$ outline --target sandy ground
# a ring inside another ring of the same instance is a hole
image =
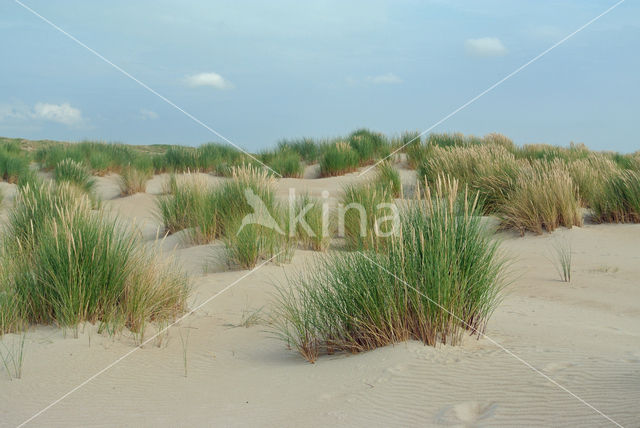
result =
[[[297,251],[292,263],[284,266],[268,265],[245,278],[157,340],[135,352],[34,419],[28,426],[51,427],[324,426],[431,426],[484,427],[545,426],[615,426],[612,422],[584,403],[582,399],[624,427],[640,427],[640,225],[586,225],[581,228],[522,238],[510,233],[499,234],[504,250],[513,260],[513,280],[489,324],[486,339],[466,338],[462,346],[427,347],[417,342],[403,343],[362,354],[321,357],[316,364],[309,364],[273,336],[266,322],[275,285],[284,283],[285,273],[297,270],[318,255],[310,251]],[[112,338],[97,333],[94,326],[86,325],[77,334],[52,327],[36,327],[27,334],[23,378],[11,381],[0,369],[0,427],[18,425],[133,349],[134,341],[128,333]],[[219,243],[203,246],[186,246],[175,235],[162,242],[162,249],[175,255],[194,278],[193,308],[248,273],[244,271],[226,271],[223,246]],[[153,241],[160,225],[154,214],[154,200],[161,191],[163,176],[149,181],[146,193],[120,199],[115,176],[99,178],[99,190],[106,206],[138,225],[146,238]],[[289,187],[318,196],[326,189],[335,198],[344,184],[364,179],[353,175],[323,179],[286,179],[278,181],[278,195],[287,196]],[[561,282],[551,262],[553,241],[568,238],[574,250],[572,283]],[[3,219],[11,202],[13,186],[4,184]],[[401,172],[407,184],[415,178],[411,171]],[[7,345],[18,338],[9,334],[3,339]],[[304,175],[313,178],[313,169]]]

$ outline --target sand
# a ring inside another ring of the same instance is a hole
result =
[[[53,427],[319,426],[507,426],[614,426],[610,421],[493,343],[493,340],[624,427],[640,427],[640,225],[589,225],[538,236],[500,233],[503,249],[513,260],[513,280],[489,323],[486,338],[467,337],[461,346],[428,347],[416,342],[402,343],[361,354],[324,356],[311,365],[273,336],[266,322],[275,285],[284,283],[285,276],[317,257],[317,253],[298,250],[290,265],[268,265],[243,279],[157,340],[138,350],[33,420],[28,426]],[[134,348],[134,340],[127,332],[114,338],[98,334],[94,326],[85,325],[76,332],[41,326],[28,331],[22,379],[10,381],[0,369],[0,427],[16,426]],[[175,235],[162,242],[163,251],[176,257],[194,277],[194,291],[189,305],[194,308],[248,272],[227,270],[222,243],[189,247]],[[161,191],[163,176],[150,180],[146,193],[123,198],[118,196],[117,176],[99,178],[99,188],[106,207],[139,226],[147,240],[154,240],[160,224],[154,214],[154,200]],[[335,199],[345,183],[364,180],[355,174],[343,177],[320,179],[283,179],[278,182],[278,195],[285,197],[290,186],[317,196],[327,189]],[[549,258],[555,239],[570,239],[574,250],[572,283],[562,283]],[[11,203],[12,186],[4,184],[3,220]],[[414,178],[412,171],[402,171],[407,184]],[[258,323],[244,323],[257,313]],[[17,339],[15,335],[6,335],[5,344]],[[309,169],[304,176],[314,177]]]

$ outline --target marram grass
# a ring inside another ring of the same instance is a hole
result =
[[[143,169],[132,166],[128,166],[123,168],[122,172],[120,174],[120,180],[119,182],[122,195],[133,195],[137,193],[145,193],[147,181],[152,178],[152,171],[149,169]]]
[[[538,234],[544,231],[551,232],[561,225],[568,228],[582,225],[582,217],[580,211],[580,201],[577,187],[573,182],[568,172],[561,161],[549,163],[544,163],[537,161],[532,166],[521,169],[515,179],[512,188],[507,195],[506,200],[499,205],[498,212],[504,227],[517,229],[523,235],[527,230]]]
[[[262,156],[267,166],[285,178],[290,177],[299,178],[303,176],[304,171],[304,167],[301,162],[301,158],[299,154],[292,150],[284,149]]]
[[[399,172],[390,161],[384,161],[379,164],[376,169],[374,181],[377,186],[385,190],[392,195],[393,198],[400,198],[402,195],[402,186]]]
[[[139,233],[103,212],[92,210],[90,198],[75,187],[65,184],[46,183],[33,187],[26,185],[20,189],[6,228],[2,248],[3,266],[0,304],[3,314],[0,332],[14,331],[28,324],[54,324],[64,327],[73,327],[84,321],[98,322],[110,332],[126,327],[142,336],[146,322],[171,319],[185,310],[188,290],[188,279],[177,269],[158,258],[142,241]]]
[[[306,193],[298,198],[295,202],[293,214],[294,218],[299,215],[302,217],[305,223],[299,222],[296,226],[296,236],[299,242],[306,248],[316,251],[324,251],[328,250],[335,227],[329,208],[324,206],[319,200],[313,198]]]
[[[338,142],[327,147],[320,161],[320,172],[323,177],[342,175],[354,171],[358,168],[360,161],[359,155],[349,144],[342,142]]]
[[[171,234],[187,229],[190,242],[194,244],[206,244],[220,237],[221,229],[221,221],[219,213],[219,193],[218,189],[199,176],[195,175],[182,176],[179,181],[174,175],[169,177],[168,194],[160,196],[157,200],[157,212],[165,227],[166,233]]]
[[[260,261],[276,256],[274,261],[279,262],[288,260],[292,256],[293,241],[288,232],[287,209],[275,199],[274,178],[263,168],[247,165],[230,167],[231,177],[218,185],[211,184],[199,176],[188,176],[178,179],[174,176],[170,177],[166,195],[161,196],[157,203],[158,216],[162,221],[168,234],[187,229],[190,242],[196,244],[206,244],[221,238],[227,249],[227,261],[229,265],[245,269],[252,268]],[[255,207],[250,204],[257,200],[265,206],[280,230],[275,230],[255,224],[243,224],[244,217],[255,212]]]
[[[66,158],[57,164],[54,170],[54,178],[59,184],[64,182],[73,184],[88,193],[92,193],[95,187],[95,180],[91,175],[90,171],[81,163],[68,158]]]
[[[385,248],[394,225],[392,219],[395,207],[392,193],[387,188],[379,186],[374,183],[363,183],[365,184],[349,185],[344,188],[338,211],[338,233],[343,235],[346,241],[347,248],[353,250],[381,250]]]
[[[293,241],[288,230],[287,212],[284,206],[276,200],[274,187],[275,179],[263,168],[246,165],[231,168],[231,179],[221,185],[218,195],[218,211],[221,219],[223,240],[226,244],[229,264],[246,269],[254,267],[259,261],[274,258],[274,262],[283,262],[291,259],[293,248]],[[258,200],[265,206],[268,215],[274,220],[273,228],[257,224],[242,224],[243,220],[247,214],[256,214],[256,209],[260,211],[259,207],[249,205],[252,200]]]
[[[465,193],[458,193],[456,181],[440,181],[433,195],[428,192],[425,199],[407,208],[401,216],[401,234],[393,239],[384,253],[366,252],[341,252],[329,253],[289,282],[288,287],[281,287],[275,304],[274,328],[278,335],[311,363],[322,355],[341,351],[355,353],[407,340],[418,340],[428,345],[440,343],[457,344],[464,332],[477,333],[483,331],[500,298],[500,291],[505,283],[505,260],[490,233],[481,223],[476,198]]]
[[[601,187],[592,195],[591,202],[595,220],[599,222],[632,223],[640,223],[640,173],[629,170],[614,173],[605,179]]]

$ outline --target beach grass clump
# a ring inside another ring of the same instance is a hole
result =
[[[348,138],[348,143],[358,155],[360,165],[365,165],[373,163],[377,159],[386,157],[390,151],[390,145],[386,137],[382,134],[373,132],[367,129],[360,129],[351,133]]]
[[[640,172],[636,172],[631,170],[622,170],[610,175],[609,177],[605,179],[600,189],[593,194],[591,200],[590,205],[594,213],[594,219],[598,222],[631,223],[640,223]]]
[[[310,164],[316,163],[320,156],[321,151],[319,146],[312,138],[300,138],[302,139],[284,140],[278,141],[278,149],[282,151],[291,151],[296,152],[305,163]]]
[[[376,168],[374,183],[379,187],[387,190],[391,194],[393,198],[398,198],[402,196],[402,186],[400,176],[398,170],[394,167],[392,163],[388,161],[383,161]]]
[[[132,147],[123,144],[115,143],[108,143],[89,141],[84,141],[77,143],[62,143],[43,146],[37,150],[34,157],[43,169],[48,170],[52,170],[56,168],[59,163],[66,159],[70,159],[78,163],[82,163],[95,175],[105,175],[109,173],[117,173],[121,171],[123,167],[129,165],[134,157],[144,155],[135,151]]]
[[[90,198],[76,187],[66,183],[58,184],[50,182],[33,187],[29,185],[20,188],[6,228],[2,248],[2,256],[5,261],[3,289],[1,293],[12,296],[16,318],[0,327],[6,332],[21,324],[52,324],[72,328],[82,322],[98,322],[112,331],[125,327],[140,334],[146,322],[172,318],[184,311],[188,289],[186,277],[151,254],[136,231],[103,212],[92,210]]]
[[[516,229],[523,235],[527,231],[539,234],[545,231],[550,232],[561,226],[568,228],[582,225],[582,217],[580,211],[580,199],[578,190],[563,162],[558,160],[550,163],[543,161],[538,161],[520,169],[505,199],[497,209],[503,227]]]
[[[271,154],[270,154],[263,159],[268,166],[283,177],[290,177],[299,178],[303,176],[304,170],[300,155],[296,152],[292,150],[279,150]]]
[[[330,145],[324,150],[324,153],[320,161],[320,170],[321,176],[325,177],[342,175],[354,171],[358,168],[360,161],[359,155],[349,144],[342,142],[338,142]]]
[[[168,171],[175,172],[194,172],[199,171],[199,166],[198,155],[195,148],[180,146],[171,146],[164,152],[164,162]]]
[[[407,163],[410,169],[416,169],[426,161],[431,150],[431,146],[423,143],[419,140],[415,140],[417,141],[411,143],[404,147],[404,151],[407,157]]]
[[[4,262],[0,266],[0,336],[7,333],[23,331],[29,326],[25,319],[25,308],[11,283],[12,273],[8,263]]]
[[[334,227],[333,219],[331,218],[328,206],[324,206],[319,199],[312,198],[309,194],[304,194],[296,199],[293,214],[294,218],[299,215],[304,222],[297,222],[295,232],[297,240],[306,248],[316,251],[326,251],[329,247]]]
[[[273,259],[274,262],[285,262],[291,258],[293,250],[293,240],[288,236],[286,228],[275,228],[255,223],[249,223],[243,224],[242,218],[233,217],[225,221],[225,230],[229,232],[223,236],[223,240],[227,249],[228,265],[245,269],[250,269],[256,266],[258,262]]]
[[[405,131],[399,136],[392,138],[390,144],[390,148],[394,150],[405,150],[405,148],[411,145],[417,145],[421,144],[421,134],[417,131]]]
[[[511,139],[504,135],[499,133],[489,133],[482,138],[483,144],[496,145],[501,146],[511,153],[513,153],[518,149],[514,143]]]
[[[515,160],[514,155],[500,145],[466,145],[460,146],[452,144],[444,147],[432,146],[429,155],[418,168],[419,182],[428,184],[436,182],[441,175],[452,177],[475,192],[479,192],[482,206],[486,213],[495,212],[499,204],[504,201],[520,168],[524,165]]]
[[[268,210],[276,205],[275,194],[275,179],[266,168],[250,165],[233,166],[230,170],[231,178],[220,185],[219,192],[219,211],[222,218],[242,217],[253,212],[256,208],[250,204],[257,203],[262,203]]]
[[[184,146],[169,146],[164,153],[151,156],[153,167],[156,173],[170,172],[170,173],[193,172],[198,172],[211,173],[218,176],[230,176],[232,167],[255,162],[250,157],[241,151],[233,147],[227,145],[215,143],[208,143],[196,148]]]
[[[339,351],[356,353],[407,340],[418,340],[428,345],[440,343],[458,344],[465,330],[473,334],[482,332],[500,299],[500,291],[505,283],[505,260],[499,250],[498,244],[481,222],[475,198],[457,190],[456,181],[442,180],[433,195],[428,189],[425,199],[406,208],[401,217],[401,233],[395,237],[385,253],[365,252],[336,252],[328,254],[289,281],[288,287],[280,287],[275,306],[274,328],[277,334],[309,361],[314,363],[320,354],[331,354]]]
[[[223,239],[226,245],[229,258],[229,264],[238,266],[245,269],[254,267],[259,261],[273,258],[277,262],[283,262],[289,260],[292,255],[293,245],[292,233],[289,232],[289,224],[285,207],[276,200],[274,186],[275,180],[271,174],[263,168],[250,165],[231,167],[231,179],[223,183],[218,190],[217,212],[221,221]]]
[[[89,170],[84,165],[69,158],[66,158],[58,163],[54,170],[54,178],[56,182],[61,183],[66,182],[74,185],[88,193],[92,193],[96,183]]]
[[[200,176],[178,179],[174,176],[170,177],[166,194],[159,198],[157,203],[158,215],[162,220],[167,233],[175,233],[187,229],[190,242],[197,244],[205,244],[221,238],[226,246],[229,265],[244,268],[252,268],[261,260],[266,260],[274,257],[275,262],[284,262],[292,256],[293,240],[288,231],[287,212],[282,204],[276,201],[273,176],[263,168],[251,165],[230,167],[231,178],[218,185],[212,185]]]
[[[589,207],[594,203],[597,196],[602,194],[605,183],[618,173],[620,170],[614,161],[611,160],[609,156],[598,153],[592,153],[586,158],[577,160],[567,163],[567,168],[571,177],[578,189],[582,206]]]
[[[120,185],[122,195],[133,195],[137,193],[144,193],[146,190],[146,184],[148,180],[152,178],[153,174],[152,170],[148,169],[142,169],[131,166],[126,166],[120,174],[119,186]]]
[[[381,250],[385,248],[396,226],[395,220],[398,209],[394,203],[393,196],[388,189],[378,186],[374,183],[345,186],[338,210],[338,229],[339,235],[345,238],[347,248],[351,250]]]
[[[14,146],[12,145],[3,144],[0,148],[0,179],[12,183],[17,183],[22,175],[24,175],[29,169],[30,162],[28,157],[20,151],[16,151]]]
[[[34,153],[34,160],[39,163],[41,169],[48,171],[53,170],[63,159],[70,158],[78,162],[82,161],[80,154],[75,152],[72,154],[65,144],[54,144],[41,147]]]
[[[621,169],[626,170],[630,170],[640,172],[640,157],[637,152],[634,154],[628,154],[612,153],[608,153],[613,162]]]
[[[212,143],[208,143],[199,147],[196,152],[198,168],[201,172],[207,172],[212,173],[218,176],[230,176],[232,167],[242,166],[241,165],[254,163],[256,161],[236,148],[228,145]]]
[[[475,145],[481,145],[484,141],[480,138],[472,135],[466,136],[463,134],[458,132],[456,133],[435,133],[429,134],[426,141],[428,145],[444,148],[449,147],[469,147]]]
[[[130,164],[123,167],[120,173],[119,185],[120,185],[122,195],[132,195],[138,193],[144,193],[146,190],[146,184],[153,176],[154,169],[153,158],[147,155],[137,155],[132,159]]]
[[[518,149],[514,153],[518,159],[526,159],[532,162],[535,161],[542,161],[551,162],[555,160],[561,160],[567,162],[571,162],[589,157],[591,153],[585,145],[579,144],[571,143],[569,147],[563,147],[546,144],[531,144],[525,145]]]
[[[187,229],[190,242],[196,244],[207,244],[220,237],[221,231],[221,220],[218,207],[219,195],[218,189],[199,176],[191,176],[183,177],[179,180],[173,175],[169,178],[168,194],[161,196],[157,201],[157,212],[164,225],[166,233],[171,234]]]

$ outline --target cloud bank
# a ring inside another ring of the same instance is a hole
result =
[[[206,72],[192,75],[186,77],[185,81],[188,86],[195,87],[200,87],[205,86],[212,87],[218,89],[229,89],[233,88],[233,84],[225,79],[220,75],[214,72]]]
[[[70,126],[82,122],[82,114],[80,110],[71,106],[69,103],[57,104],[53,104],[38,102],[34,108],[34,116],[36,118],[59,123]]]
[[[70,126],[79,124],[83,121],[82,112],[68,103],[56,104],[37,102],[33,108],[23,104],[11,106],[11,105],[0,106],[0,121],[31,120],[39,120],[52,122]]]
[[[499,39],[494,37],[483,37],[485,38],[471,39],[467,39],[465,42],[465,49],[468,55],[479,57],[492,57],[503,56],[507,54],[507,49]]]

